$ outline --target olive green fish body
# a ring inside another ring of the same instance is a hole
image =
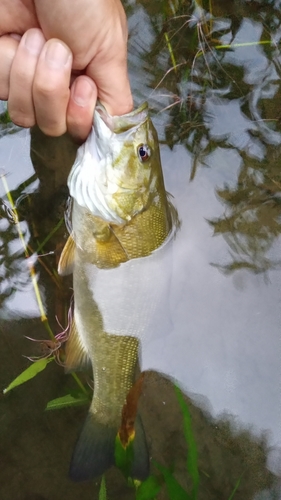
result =
[[[155,291],[150,297],[149,290],[156,274],[161,278],[158,261],[164,258],[162,249],[172,231],[175,218],[171,217],[174,210],[168,201],[163,179],[157,135],[148,114],[147,105],[142,105],[139,109],[122,117],[110,117],[102,107],[98,106],[94,119],[94,128],[89,138],[79,151],[68,182],[73,201],[71,218],[72,234],[62,254],[58,270],[63,275],[71,270],[73,274],[74,302],[74,318],[66,350],[66,365],[70,370],[90,360],[94,377],[94,393],[88,418],[77,444],[72,461],[71,476],[78,480],[98,476],[114,463],[114,445],[117,432],[121,422],[121,412],[128,393],[134,382],[139,346],[143,336],[148,329],[154,311]],[[134,445],[134,457],[131,473],[136,479],[144,479],[149,473],[148,454],[141,422],[137,418]]]
[[[120,414],[128,392],[133,382],[138,353],[138,339],[124,335],[120,336],[112,335],[104,330],[103,319],[98,307],[94,299],[92,290],[95,277],[95,268],[92,264],[88,264],[80,260],[78,254],[74,264],[73,281],[74,291],[79,290],[75,295],[74,318],[77,331],[83,331],[82,339],[84,348],[92,363],[94,379],[94,394],[90,410],[99,422],[114,425],[117,429],[120,424]],[[71,344],[66,351],[66,365],[71,365]]]

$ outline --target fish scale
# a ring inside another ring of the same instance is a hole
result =
[[[128,393],[133,384],[135,367],[138,356],[138,351],[139,343],[137,339],[130,337],[121,337],[106,335],[100,336],[98,340],[99,344],[99,351],[98,362],[93,371],[95,383],[95,389],[92,404],[92,410],[101,422],[115,425],[117,431],[120,424],[120,415]],[[112,361],[110,370],[106,368],[109,357]],[[108,410],[108,401],[111,400],[110,413]],[[114,353],[114,360],[111,354]],[[93,356],[93,361],[95,364],[95,359]],[[105,367],[101,366],[105,363]]]

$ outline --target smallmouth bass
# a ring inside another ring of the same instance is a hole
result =
[[[65,364],[69,370],[79,368],[91,363],[94,377],[94,394],[87,419],[73,454],[70,470],[71,477],[75,480],[84,480],[98,476],[114,463],[115,439],[120,426],[122,409],[134,381],[140,343],[149,328],[150,320],[154,313],[157,289],[151,292],[151,283],[161,284],[163,273],[158,264],[163,258],[163,250],[177,223],[177,214],[168,199],[164,184],[159,150],[157,133],[149,117],[147,104],[145,103],[136,110],[120,117],[109,115],[101,104],[96,107],[92,131],[87,140],[79,149],[68,179],[68,184],[72,200],[71,219],[71,233],[60,258],[59,271],[61,275],[73,273],[74,305],[74,315],[66,348]],[[136,418],[133,444],[134,456],[130,473],[133,478],[143,480],[149,475],[149,459],[145,437],[140,418]]]

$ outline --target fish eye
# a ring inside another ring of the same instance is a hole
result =
[[[148,145],[144,144],[143,144],[138,147],[138,153],[139,159],[143,162],[147,161],[150,157],[151,155],[151,151]]]

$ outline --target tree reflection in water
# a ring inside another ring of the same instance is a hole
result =
[[[216,193],[226,210],[222,217],[209,221],[215,235],[222,234],[229,245],[231,260],[226,264],[216,263],[224,272],[231,272],[242,267],[259,273],[280,266],[280,260],[274,257],[274,245],[281,231],[281,176],[279,163],[281,139],[280,128],[281,105],[280,96],[280,54],[278,46],[281,35],[280,23],[281,14],[276,2],[238,2],[227,4],[219,0],[193,2],[176,0],[152,2],[144,0],[138,2],[147,12],[155,38],[148,51],[143,54],[144,64],[154,68],[149,85],[153,89],[152,102],[158,113],[164,110],[169,119],[165,129],[165,142],[172,150],[176,144],[183,144],[193,157],[191,180],[195,177],[198,168],[210,167],[210,158],[219,148],[236,150],[239,165],[236,183],[217,188]]]

